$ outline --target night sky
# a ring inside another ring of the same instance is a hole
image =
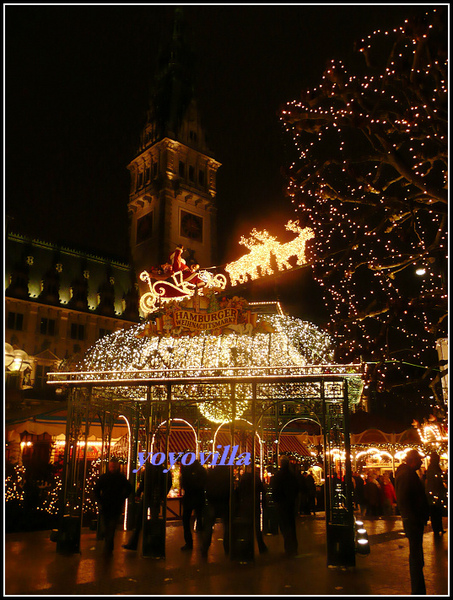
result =
[[[138,150],[140,133],[145,122],[158,49],[171,35],[175,5],[5,5],[5,14],[5,214],[9,229],[48,241],[54,241],[128,260],[127,206],[130,180],[127,166]],[[294,159],[294,148],[283,132],[277,113],[280,106],[299,97],[301,90],[318,85],[327,62],[334,58],[349,62],[355,42],[377,30],[398,26],[423,5],[278,5],[185,5],[184,11],[196,60],[196,87],[199,107],[214,157],[222,163],[217,180],[220,261],[226,262],[244,253],[245,249],[237,244],[240,236],[249,234],[252,228],[265,228],[277,235],[284,233],[284,224],[296,215],[284,194],[285,182],[280,170]]]

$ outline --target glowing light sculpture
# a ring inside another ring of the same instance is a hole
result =
[[[290,221],[284,226],[287,230],[296,233],[297,237],[286,243],[280,243],[276,237],[270,235],[266,230],[262,231],[252,230],[250,238],[241,237],[240,244],[249,249],[249,253],[226,265],[225,270],[229,275],[232,286],[244,283],[249,280],[255,280],[261,277],[274,274],[275,272],[287,270],[293,268],[288,259],[295,256],[297,267],[306,264],[306,243],[315,236],[311,228],[301,228],[297,222]],[[276,270],[272,267],[276,265]]]
[[[175,337],[154,335],[140,337],[147,324],[137,325],[105,336],[89,349],[78,367],[78,371],[90,372],[127,372],[150,369],[191,369],[195,377],[204,369],[220,369],[226,373],[236,367],[248,368],[261,367],[272,367],[278,374],[278,368],[332,363],[334,348],[331,338],[315,325],[293,317],[278,315],[266,315],[266,320],[271,326],[268,332],[249,334],[232,333],[219,335],[212,335],[204,332],[194,336]],[[230,385],[226,384],[188,384],[173,387],[174,400],[191,401],[197,404],[201,413],[212,422],[220,423],[231,419],[232,414]],[[235,418],[243,416],[251,398],[251,385],[237,384],[235,392],[236,401]],[[109,394],[116,398],[131,398],[142,401],[146,398],[146,387],[119,387],[109,388]],[[282,389],[282,398],[287,393]],[[333,373],[336,365],[332,365]]]
[[[155,312],[159,308],[160,303],[174,300],[178,301],[191,297],[197,293],[203,295],[203,289],[210,290],[223,290],[226,286],[226,277],[222,274],[214,274],[204,270],[193,274],[193,280],[190,278],[184,278],[182,271],[177,272],[165,279],[154,279],[147,271],[143,271],[140,275],[141,280],[148,283],[149,291],[142,295],[140,299],[140,308],[145,315]],[[201,283],[194,283],[193,281],[200,281],[201,279]]]

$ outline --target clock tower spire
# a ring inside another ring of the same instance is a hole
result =
[[[161,55],[157,74],[145,125],[143,129],[137,154],[128,166],[131,176],[131,185],[128,207],[130,226],[130,239],[132,258],[137,272],[165,263],[177,245],[184,245],[184,257],[187,263],[196,262],[202,268],[212,266],[216,260],[216,173],[221,164],[214,159],[207,145],[204,129],[201,124],[192,83],[192,61],[186,45],[182,9],[176,9],[173,33],[169,46]]]

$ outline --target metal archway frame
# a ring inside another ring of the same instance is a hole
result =
[[[89,434],[89,426],[94,414],[102,412],[106,423],[111,423],[114,416],[120,413],[128,417],[130,425],[131,461],[136,464],[140,424],[146,433],[146,450],[150,449],[151,435],[159,422],[166,421],[165,447],[167,459],[170,420],[181,406],[195,414],[199,398],[190,401],[181,391],[188,386],[226,386],[230,391],[232,414],[230,428],[233,440],[235,427],[236,386],[240,385],[249,389],[249,408],[247,418],[252,422],[252,440],[259,425],[264,430],[276,432],[279,415],[266,415],[273,407],[290,402],[317,416],[321,425],[324,441],[325,501],[327,550],[327,565],[355,566],[354,527],[350,449],[348,382],[351,377],[364,376],[364,365],[334,365],[330,364],[299,367],[233,367],[210,369],[158,369],[150,370],[53,373],[49,374],[48,384],[69,389],[67,430],[63,476],[63,499],[61,509],[62,532],[70,530],[74,543],[64,546],[78,553],[82,518],[83,494],[86,472],[86,454],[84,458],[81,478],[75,448],[81,436],[83,422],[85,439]],[[247,551],[238,547],[236,554],[232,543],[231,559],[238,559],[245,555],[253,561],[253,548],[255,511],[253,506]],[[117,395],[117,389],[138,388],[146,389],[146,398],[140,401]],[[333,448],[342,448],[345,457],[344,465],[338,465],[331,457]],[[107,425],[106,443],[103,447],[103,459],[109,452]],[[162,510],[163,525],[166,519],[166,503],[164,499]],[[252,465],[255,465],[255,443],[252,447]],[[131,482],[135,486],[135,475],[130,468]],[[233,472],[231,468],[230,484],[233,488]],[[231,521],[230,533],[234,536],[234,525]],[[165,556],[164,546],[158,553]],[[230,509],[230,521],[233,513]]]

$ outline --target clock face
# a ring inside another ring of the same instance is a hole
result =
[[[191,213],[185,211],[181,211],[181,219],[180,223],[181,235],[193,241],[203,242],[203,221],[202,217],[197,216]]]

